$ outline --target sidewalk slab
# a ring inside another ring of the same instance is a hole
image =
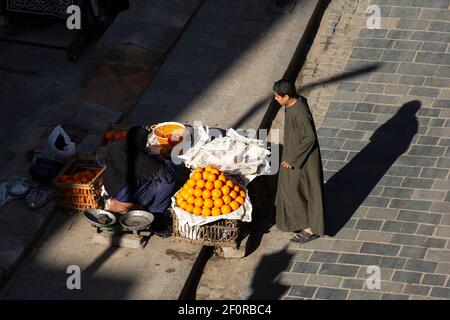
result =
[[[81,92],[81,100],[106,106],[123,114],[127,114],[134,106],[142,93],[148,85],[154,75],[151,72],[127,70],[118,70],[105,67],[100,67],[97,71],[95,76]]]
[[[142,299],[158,300],[163,299],[176,300],[183,287],[201,247],[177,242],[152,236],[144,249],[135,249],[123,248],[94,244],[95,230],[79,215],[58,215],[56,223],[48,230],[34,257],[30,258],[22,268],[11,286],[6,288],[3,292],[5,299]],[[66,270],[69,265],[76,265],[81,268],[82,282],[82,290],[68,290],[66,284],[67,276]]]
[[[194,13],[202,0],[189,0],[185,1],[169,0],[150,0],[145,2],[137,3],[128,10],[119,14],[98,43],[97,48],[97,56],[99,64],[111,67],[134,69],[150,71],[154,71],[159,65],[182,32],[184,27]]]
[[[291,15],[271,13],[265,10],[268,1],[245,0],[220,1],[210,0],[203,3],[161,68],[138,103],[128,122],[144,125],[151,123],[166,121],[178,121],[191,124],[195,121],[200,121],[209,126],[252,128],[257,128],[272,97],[272,83],[281,78],[285,71],[318,1],[299,1]]]
[[[62,124],[73,141],[78,145],[90,131],[102,135],[109,121],[115,121],[120,117],[120,113],[113,112],[102,106],[86,103],[72,103],[55,104],[43,106],[32,119],[25,121],[19,130],[20,134],[9,146],[14,155],[0,174],[0,179],[3,181],[14,175],[28,175],[31,162],[27,155],[28,151],[44,146],[47,142],[47,138],[54,126]],[[29,210],[24,199],[18,199],[0,207],[0,232],[2,239],[0,243],[0,268],[2,275],[0,286],[11,276],[13,271],[21,264],[51,220],[56,211],[54,200],[38,210]]]

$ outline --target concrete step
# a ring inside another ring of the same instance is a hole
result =
[[[114,22],[102,37],[97,46],[97,57],[99,64],[111,67],[153,71],[159,66],[170,49],[181,34],[185,26],[197,9],[202,0],[148,0],[144,2],[137,3],[130,9],[118,15]]]

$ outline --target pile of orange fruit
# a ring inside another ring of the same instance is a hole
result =
[[[104,138],[107,143],[113,141],[119,140],[123,140],[126,138],[127,130],[109,130],[105,133]]]
[[[242,187],[230,180],[226,178],[223,172],[211,166],[204,168],[196,168],[193,173],[176,195],[176,202],[177,206],[186,211],[195,215],[210,216],[216,216],[228,214],[236,210],[243,205],[246,197],[246,193]]]
[[[62,175],[59,179],[58,181],[62,183],[70,183],[85,184],[90,183],[90,182],[101,170],[102,169],[93,170],[89,170],[85,169],[85,170],[80,171],[72,175]]]

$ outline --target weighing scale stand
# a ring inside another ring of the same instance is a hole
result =
[[[147,244],[152,233],[150,230],[136,231],[124,231],[120,228],[112,228],[106,229],[102,228],[92,225],[95,229],[95,234],[92,240],[93,243],[97,244],[113,246],[129,248],[134,249],[144,249]]]

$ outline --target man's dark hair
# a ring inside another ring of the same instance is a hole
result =
[[[273,91],[279,95],[282,96],[288,95],[291,98],[297,98],[298,96],[297,92],[296,91],[294,83],[290,81],[285,79],[281,79],[281,80],[276,81],[273,86]]]

